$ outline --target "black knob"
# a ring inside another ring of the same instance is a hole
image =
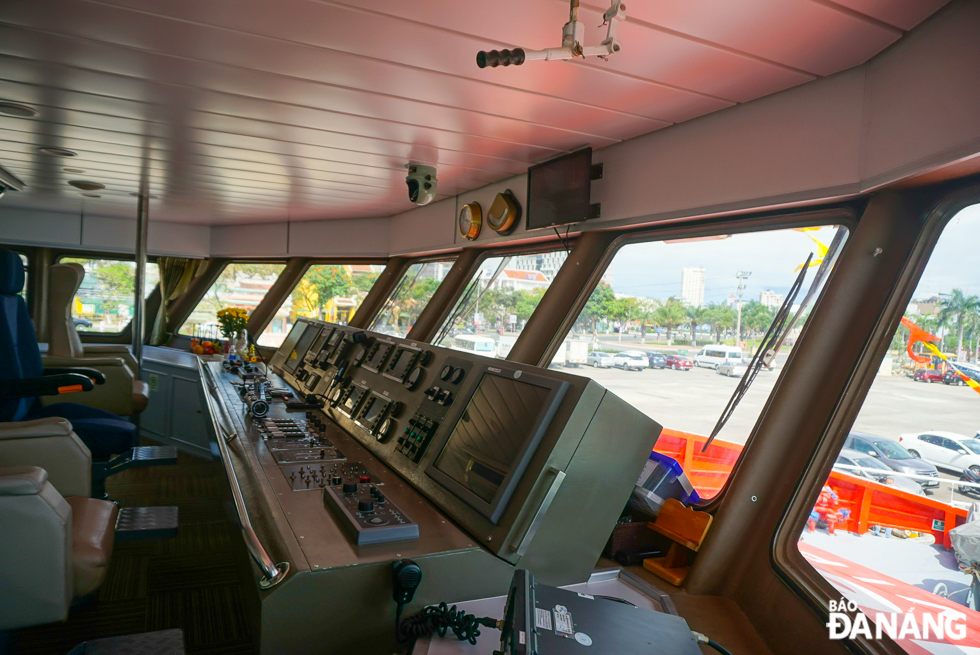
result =
[[[417,387],[423,376],[423,371],[421,367],[417,367],[413,369],[404,383],[407,388],[411,390]]]
[[[342,489],[343,493],[357,493],[358,487],[356,483],[344,483]]]
[[[358,510],[362,512],[374,512],[374,502],[370,500],[360,500],[358,503]]]
[[[383,494],[379,491],[374,495],[374,496],[377,503],[382,504],[386,502],[386,500]]]
[[[390,404],[389,415],[393,417],[397,417],[400,416],[404,408],[404,404],[400,401],[396,401]]]
[[[431,363],[434,357],[433,353],[431,351],[423,350],[420,354],[418,360],[422,366],[426,366]]]
[[[325,459],[325,450],[323,449],[321,449],[319,453],[319,457],[321,460]]]
[[[444,381],[448,381],[451,378],[455,371],[454,367],[449,365],[444,366],[439,375],[440,379]]]
[[[343,481],[341,477],[339,476],[333,476],[331,482],[332,486],[337,486],[341,485]]]

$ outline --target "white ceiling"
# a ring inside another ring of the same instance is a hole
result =
[[[0,164],[23,179],[29,187],[0,201],[6,205],[132,217],[135,213],[134,193],[144,178],[157,198],[151,204],[151,219],[188,223],[225,224],[391,215],[411,208],[404,189],[405,163],[412,161],[437,166],[441,198],[524,172],[528,165],[584,144],[599,148],[825,76],[865,62],[948,2],[938,0],[629,0],[627,20],[618,31],[624,50],[608,61],[528,62],[524,66],[481,70],[474,64],[477,50],[518,46],[537,48],[558,46],[569,3],[563,0],[82,0],[3,0],[0,4],[0,99],[28,104],[41,112],[33,119],[0,116]],[[603,0],[582,0],[587,43],[598,44]],[[65,183],[74,178],[106,184],[98,199],[87,198]],[[53,157],[36,151],[43,145],[75,149],[77,158]]]

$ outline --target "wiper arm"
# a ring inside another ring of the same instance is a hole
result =
[[[708,447],[723,428],[748,390],[763,365],[770,365],[787,332],[798,317],[799,311],[791,322],[789,316],[794,301],[801,289],[813,254],[811,253],[807,258],[800,273],[790,289],[782,305],[777,312],[762,341],[728,403],[722,412],[701,452],[705,452]]]

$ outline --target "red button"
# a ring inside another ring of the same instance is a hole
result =
[[[361,475],[359,479],[360,483],[368,483],[371,481],[371,477],[368,475]]]

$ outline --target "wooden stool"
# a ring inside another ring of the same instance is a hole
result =
[[[643,561],[644,568],[658,575],[675,586],[679,586],[688,574],[692,557],[699,549],[713,520],[712,515],[686,507],[674,499],[666,499],[655,522],[647,524],[651,529],[667,537],[673,542],[664,557],[650,558]]]

